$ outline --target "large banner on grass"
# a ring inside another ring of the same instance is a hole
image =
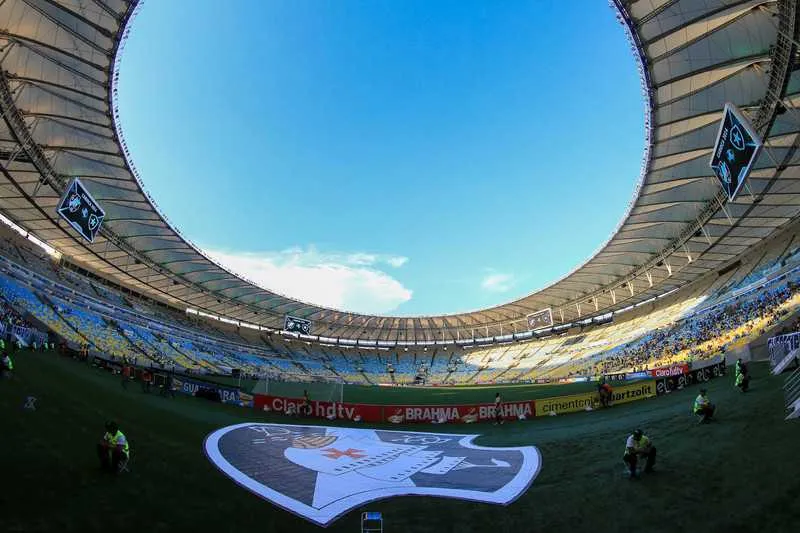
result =
[[[448,498],[504,505],[511,503],[527,490],[541,468],[541,455],[535,447],[485,447],[472,444],[477,434],[424,433],[378,429],[254,423],[243,423],[216,430],[205,439],[204,448],[210,461],[240,486],[284,509],[324,527],[346,512],[376,500],[405,495]]]
[[[542,399],[536,400],[536,416],[549,416],[597,408],[600,404],[599,396],[596,391],[580,394]],[[656,396],[656,383],[652,380],[647,380],[628,385],[621,386],[613,388],[612,404],[626,403]]]

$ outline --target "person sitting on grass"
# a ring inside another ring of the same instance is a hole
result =
[[[125,470],[130,456],[130,451],[128,442],[125,436],[119,429],[115,422],[110,421],[105,424],[106,431],[101,442],[97,446],[98,457],[100,461],[102,469],[110,471],[115,474]]]
[[[637,477],[637,466],[639,457],[646,458],[644,472],[649,473],[653,472],[656,458],[656,449],[652,442],[648,437],[644,435],[642,429],[637,429],[627,438],[626,445],[626,449],[622,460],[629,466],[629,476],[632,480]]]
[[[694,401],[693,410],[695,415],[702,416],[700,423],[707,423],[713,420],[713,416],[715,411],[715,405],[711,403],[707,396],[707,389],[701,389],[699,394]]]

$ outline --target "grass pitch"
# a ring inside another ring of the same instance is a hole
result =
[[[343,389],[343,401],[347,403],[358,403],[378,405],[432,405],[493,403],[495,393],[500,392],[504,401],[520,401],[587,392],[596,390],[596,383],[575,383],[573,384],[503,384],[461,385],[440,387],[426,386],[373,386],[344,384]],[[213,382],[230,387],[240,386],[243,391],[249,392],[257,385],[257,380],[240,380],[227,376],[203,376],[199,379]],[[291,388],[296,393],[286,395],[300,398],[303,387],[303,383],[292,383]],[[309,393],[312,400],[328,400],[329,396],[317,397],[313,388]],[[285,395],[278,391],[277,396]]]
[[[497,427],[490,425],[408,426],[409,430],[481,434],[476,443],[491,446],[537,445],[542,453],[543,469],[526,493],[508,507],[429,497],[400,497],[369,503],[332,523],[329,532],[359,532],[360,510],[382,510],[386,531],[425,532],[622,531],[797,531],[800,526],[800,471],[796,461],[800,423],[783,421],[782,378],[770,377],[763,365],[753,365],[753,391],[741,396],[732,386],[730,376],[708,383],[709,395],[719,406],[719,423],[700,426],[688,410],[698,387],[663,397],[617,406],[610,410],[545,418]],[[15,377],[0,384],[0,531],[320,531],[319,527],[276,507],[238,487],[206,460],[202,447],[205,436],[216,428],[244,421],[288,421],[278,417],[183,396],[169,399],[143,394],[134,383],[124,392],[118,378],[52,354],[17,353]],[[98,471],[93,447],[103,433],[103,421],[114,418],[133,444],[132,471],[115,479]],[[658,473],[634,482],[624,479],[621,458],[627,433],[641,426],[659,449]],[[441,394],[434,403],[446,403],[459,389],[433,389]],[[27,395],[38,397],[36,412],[21,409]],[[493,389],[479,388],[481,401],[493,397]],[[451,401],[468,403],[479,400],[457,394]],[[547,391],[547,395],[579,392],[573,388]],[[391,389],[376,389],[372,394],[391,394]]]
[[[412,386],[390,387],[374,387],[355,385],[346,385],[343,392],[344,402],[384,405],[433,405],[494,403],[495,393],[500,392],[504,401],[519,401],[574,394],[596,390],[596,383],[575,383],[571,384],[536,385],[532,384],[483,385],[462,385],[451,387],[424,387]]]

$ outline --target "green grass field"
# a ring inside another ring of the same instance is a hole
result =
[[[343,402],[379,405],[425,405],[493,403],[495,392],[500,392],[504,400],[509,401],[527,400],[571,394],[595,390],[596,385],[591,383],[578,383],[565,385],[554,384],[550,385],[515,384],[501,385],[464,385],[445,387],[431,387],[409,386],[388,387],[357,385],[343,385]],[[203,376],[201,379],[232,387],[240,386],[239,380],[228,376]],[[256,386],[257,380],[241,380],[241,390],[249,392]],[[304,384],[291,384],[290,389],[296,392],[288,396],[300,398]],[[317,397],[312,391],[310,395],[312,400],[321,399],[327,400],[329,396]]]
[[[537,445],[542,453],[543,469],[526,493],[508,507],[429,497],[402,497],[373,502],[336,520],[327,530],[338,532],[358,532],[360,510],[382,510],[388,531],[422,532],[621,531],[797,531],[800,526],[800,469],[796,461],[800,424],[783,421],[782,379],[768,376],[764,365],[753,365],[753,392],[739,395],[727,377],[708,383],[710,396],[720,406],[717,424],[699,426],[688,410],[697,388],[606,410],[511,423],[499,427],[486,424],[408,428],[427,431],[481,434],[476,443],[489,446]],[[17,353],[15,378],[0,382],[1,431],[0,436],[0,531],[230,531],[289,532],[321,530],[317,526],[282,510],[238,487],[206,460],[202,446],[206,434],[231,423],[256,420],[278,421],[282,418],[187,397],[168,399],[143,394],[137,386],[123,391],[118,377],[51,354]],[[93,447],[102,434],[105,419],[117,419],[133,446],[132,471],[115,479],[98,471]],[[625,480],[621,460],[626,434],[641,425],[659,448],[658,473],[637,481]],[[444,394],[459,394],[458,401],[478,401],[469,390],[433,389],[442,402],[452,399]],[[21,409],[27,394],[39,398],[36,412]],[[522,390],[561,394],[567,391],[546,387]],[[375,389],[372,394],[394,394],[392,389]],[[477,389],[483,402],[486,389]],[[503,392],[511,400],[513,388]]]
[[[387,405],[425,405],[493,403],[495,393],[500,392],[504,401],[515,401],[535,399],[590,391],[596,389],[596,385],[588,382],[564,385],[485,385],[446,387],[376,387],[353,385],[347,385],[343,391],[345,402]]]

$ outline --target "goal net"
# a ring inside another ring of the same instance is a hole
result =
[[[290,398],[302,398],[307,390],[310,400],[332,402],[343,402],[343,391],[344,387],[342,383],[324,382],[298,382],[284,381],[268,378],[263,378],[257,382],[251,393]]]

